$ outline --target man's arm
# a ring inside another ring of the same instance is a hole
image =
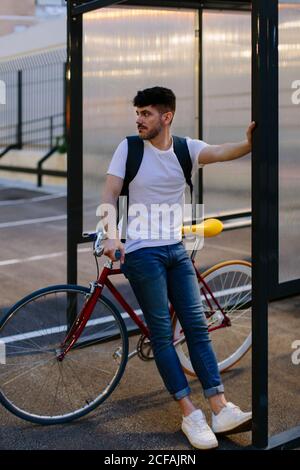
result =
[[[246,133],[247,139],[241,142],[235,143],[226,143],[218,145],[210,145],[204,148],[200,153],[198,157],[198,164],[208,164],[212,163],[229,161],[234,160],[250,153],[252,149],[252,133],[255,128],[256,124],[253,120],[249,126]]]
[[[106,179],[101,200],[103,204],[112,204],[116,209],[117,205],[117,202],[122,189],[123,183],[123,179],[117,176],[112,175],[108,174],[106,178]]]
[[[104,188],[102,197],[101,204],[108,204],[112,206],[116,213],[118,198],[121,192],[123,184],[123,179],[117,176],[112,175],[108,174],[106,180]],[[121,263],[125,262],[124,261],[125,255],[125,251],[124,246],[119,239],[117,234],[117,239],[111,239],[109,238],[103,242],[104,250],[104,254],[114,261],[115,261],[115,252],[118,248],[121,252]],[[108,233],[114,233],[118,234],[116,223],[116,219],[113,217],[109,217],[109,223],[112,224],[109,228],[107,225],[104,227]]]

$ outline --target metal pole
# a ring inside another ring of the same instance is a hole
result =
[[[67,57],[66,77],[67,85],[66,108],[67,151],[68,178],[67,181],[67,282],[73,284],[77,283],[77,243],[81,237],[82,231],[82,21],[82,14],[76,17],[71,15],[71,10],[76,2],[68,2],[67,37]]]
[[[198,91],[199,95],[198,100],[198,138],[203,140],[203,9],[200,7],[198,16],[199,16],[199,46],[199,51],[198,74],[199,74],[198,81]],[[203,169],[199,167],[198,174],[198,203],[203,205]]]
[[[69,64],[65,63],[63,65],[64,74],[63,93],[63,135],[66,140],[67,128],[66,116],[67,96],[67,75],[68,65]]]
[[[50,116],[50,127],[49,132],[50,130],[49,143],[49,150],[53,149],[52,148],[53,140],[53,116]]]
[[[267,447],[268,443],[268,307],[270,280],[270,251],[269,247],[270,233],[270,208],[271,204],[270,189],[270,168],[278,156],[276,152],[276,141],[278,137],[278,54],[277,50],[278,14],[277,0],[253,0],[252,5],[252,102],[253,118],[257,123],[257,127],[254,133],[252,153],[252,256],[253,260],[252,277],[252,327],[253,331],[252,354],[252,373],[253,445],[259,448]]]
[[[20,151],[22,148],[22,70],[18,70],[18,113],[17,134],[17,147]]]

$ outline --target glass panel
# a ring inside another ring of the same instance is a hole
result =
[[[299,278],[300,272],[299,264],[300,194],[299,133],[300,89],[300,2],[279,2],[279,283]],[[269,432],[271,436],[291,429],[300,425],[300,318],[299,313],[300,295],[269,303],[269,310],[268,324],[269,332],[269,374],[268,378],[269,400]]]
[[[203,139],[211,144],[219,144],[227,142],[236,142],[246,139],[246,130],[251,120],[251,14],[247,12],[216,12],[206,11],[203,15]],[[251,174],[250,155],[233,162],[220,163],[216,165],[206,166],[204,170],[204,200],[206,212],[218,212],[227,210],[251,208]]]
[[[300,248],[300,165],[299,161],[300,143],[299,133],[300,129],[300,5],[298,1],[284,5],[280,5],[279,14],[279,99],[280,106],[279,111],[279,283],[300,278],[299,252]]]
[[[84,15],[83,32],[83,103],[84,187],[84,230],[90,230],[95,228],[97,221],[95,214],[96,208],[100,202],[100,196],[107,169],[113,153],[118,144],[127,135],[136,134],[135,113],[131,102],[139,89],[159,85],[173,89],[177,97],[177,110],[172,128],[172,133],[186,136],[197,137],[198,119],[198,85],[197,81],[198,71],[198,40],[195,31],[197,27],[198,13],[192,10],[131,8],[124,7],[103,9]]]

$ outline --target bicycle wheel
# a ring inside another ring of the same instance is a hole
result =
[[[0,365],[0,401],[6,408],[19,417],[32,422],[43,424],[65,423],[88,413],[108,398],[119,382],[124,371],[128,356],[128,337],[124,321],[115,306],[103,296],[99,299],[89,320],[77,342],[60,363],[57,358],[60,352],[60,346],[68,329],[81,310],[90,289],[73,285],[57,285],[38,290],[24,298],[12,307],[0,324],[0,342],[5,345],[6,361]]]
[[[245,261],[228,261],[214,266],[205,272],[202,277],[208,286],[221,307],[231,321],[231,326],[210,331],[217,325],[218,317],[218,310],[217,306],[203,284],[200,284],[201,297],[204,311],[208,321],[208,327],[213,347],[217,357],[220,372],[227,370],[239,361],[247,352],[251,346],[252,339],[251,334],[252,309],[251,304],[251,264]],[[196,376],[189,357],[188,348],[185,342],[176,346],[176,350],[183,368],[186,373],[193,376]],[[174,330],[174,338],[177,339],[184,335],[179,321],[175,315],[173,324]],[[222,314],[218,318],[222,318]]]

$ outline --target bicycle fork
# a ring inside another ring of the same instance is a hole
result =
[[[98,299],[102,292],[103,286],[97,282],[93,282],[91,285],[91,289],[87,299],[77,319],[72,326],[69,332],[61,345],[60,350],[57,355],[57,359],[61,362],[69,351],[74,345],[80,336],[94,309]],[[68,346],[65,348],[66,345]],[[67,344],[70,341],[68,345]]]

